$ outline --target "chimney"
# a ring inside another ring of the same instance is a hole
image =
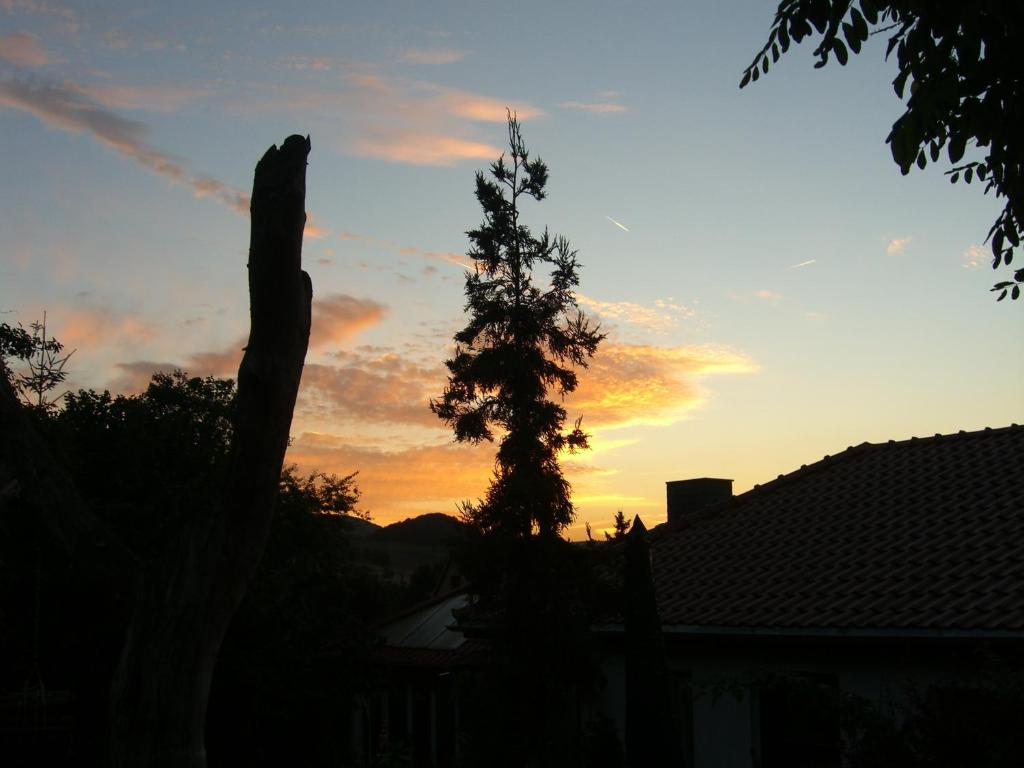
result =
[[[732,498],[732,479],[699,478],[666,482],[667,492],[667,519],[670,526],[675,526],[692,517],[705,508]]]

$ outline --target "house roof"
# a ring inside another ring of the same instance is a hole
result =
[[[460,590],[426,602],[380,626],[378,631],[385,644],[391,647],[398,647],[448,651],[458,648],[464,641],[462,634],[450,628],[456,622],[452,612],[469,604],[470,599],[465,590]]]
[[[733,498],[674,527],[660,526],[653,534],[651,544],[653,572],[662,627],[797,629],[841,628],[891,630],[1024,630],[1024,426],[855,446]]]
[[[453,667],[477,664],[488,657],[490,647],[485,641],[465,638],[462,632],[456,628],[455,614],[473,602],[466,589],[462,588],[426,601],[377,626],[380,645],[374,649],[374,659],[383,664],[421,669],[449,669]]]

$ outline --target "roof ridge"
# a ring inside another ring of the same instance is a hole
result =
[[[913,436],[900,440],[891,439],[887,441],[874,443],[866,441],[849,447],[835,454],[827,454],[817,461],[810,464],[801,465],[798,469],[779,475],[774,479],[761,484],[756,484],[749,490],[732,498],[718,506],[722,506],[753,494],[756,490],[760,496],[766,490],[776,488],[798,477],[803,477],[811,472],[834,466],[838,462],[874,450],[884,450],[894,448],[927,445],[931,445],[941,441],[965,440],[980,437],[990,437],[996,434],[1015,431],[1024,431],[1024,425],[1012,424],[997,428],[987,427],[973,431],[959,430],[958,432],[945,434],[939,433],[926,437]]]
[[[1018,431],[1024,432],[1024,425],[1012,424],[998,428],[988,427],[971,431],[962,430],[946,434],[938,433],[924,437],[913,436],[900,440],[891,439],[885,442],[872,443],[867,441],[851,446],[835,454],[827,454],[821,459],[762,483],[756,484],[748,490],[698,511],[679,523],[671,526],[665,523],[651,530],[658,537],[688,528],[708,520],[717,518],[732,507],[740,505],[751,499],[765,495],[808,475],[834,467],[838,463],[871,451],[913,446],[932,445],[940,441],[959,441],[984,437],[991,437],[997,434]]]
[[[458,587],[454,587],[445,592],[425,598],[414,604],[387,615],[369,625],[373,628],[379,628],[408,617],[426,608],[441,604],[461,593],[469,593],[470,584],[466,583]]]

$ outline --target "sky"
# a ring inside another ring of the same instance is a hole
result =
[[[609,334],[565,407],[592,435],[592,451],[563,458],[578,514],[570,536],[609,528],[617,509],[655,525],[665,519],[665,481],[700,477],[732,477],[736,493],[856,444],[1020,423],[1024,414],[1024,310],[993,301],[986,234],[1001,206],[979,188],[948,184],[940,165],[902,177],[883,140],[902,108],[890,85],[895,69],[877,38],[845,67],[814,69],[809,45],[795,48],[758,82],[739,91],[741,74],[767,37],[774,4],[749,0],[690,2],[201,2],[151,3],[0,0],[0,319],[25,325],[46,315],[50,332],[74,351],[70,386],[138,393],[154,371],[179,367],[197,375],[235,376],[247,332],[248,199],[255,162],[292,132],[310,135],[304,263],[314,284],[314,323],[287,459],[304,471],[357,472],[362,506],[381,524],[428,512],[457,513],[459,502],[483,497],[493,466],[495,445],[460,446],[427,406],[444,388],[453,335],[464,323],[465,232],[480,225],[473,175],[501,155],[507,139],[505,109],[517,112],[526,144],[551,169],[547,200],[524,206],[526,224],[568,237],[582,264],[578,303]]]

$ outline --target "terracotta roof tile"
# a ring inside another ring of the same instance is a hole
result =
[[[879,444],[864,443],[755,488],[674,529],[659,527],[652,536],[652,559],[661,619],[665,625],[807,628],[961,629],[1024,630],[1024,427],[1017,426]]]

